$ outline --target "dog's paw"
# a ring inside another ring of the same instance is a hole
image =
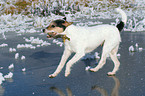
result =
[[[71,72],[65,72],[65,77],[68,77],[70,73]]]
[[[52,78],[57,77],[53,74],[49,75],[49,78]]]
[[[115,73],[113,72],[108,72],[107,75],[110,76],[115,76]]]
[[[90,68],[89,71],[94,72],[96,72],[96,69],[94,68]]]

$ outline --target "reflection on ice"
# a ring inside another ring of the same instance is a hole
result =
[[[105,89],[101,88],[96,85],[92,87],[92,90],[96,90],[101,93],[102,96],[119,96],[119,91],[120,83],[119,79],[114,76],[112,76],[113,80],[115,81],[115,85],[113,89],[112,90],[111,95],[108,95],[107,91]]]
[[[73,96],[72,92],[70,88],[66,88],[67,94],[68,95],[64,95],[66,94],[60,89],[56,87],[51,87],[50,89],[56,92],[59,96]]]
[[[114,76],[113,76],[109,78],[112,78],[114,80],[115,84],[113,88],[112,87],[112,91],[110,95],[108,95],[108,92],[104,89],[106,88],[102,88],[97,85],[92,86],[92,90],[94,90],[98,91],[101,95],[102,96],[119,96],[119,92],[120,82],[118,78]],[[58,94],[60,96],[73,96],[73,94],[71,90],[71,88],[67,87],[66,90],[66,92],[62,92],[64,91],[59,88],[53,86],[49,88],[51,89],[49,90],[52,90]],[[78,90],[77,90],[78,92],[80,91]]]

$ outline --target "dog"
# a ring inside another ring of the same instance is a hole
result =
[[[123,28],[125,25],[127,21],[127,16],[125,12],[121,9],[120,8],[116,8],[116,11],[122,16],[122,20],[116,26],[104,24],[90,27],[82,27],[73,25],[73,22],[70,22],[66,21],[66,18],[53,21],[49,24],[49,26],[44,29],[43,28],[43,32],[48,34],[48,37],[54,37],[61,34],[66,35],[71,40],[65,40],[64,45],[64,51],[59,64],[57,68],[53,74],[49,75],[50,78],[54,78],[55,77],[60,73],[66,62],[65,78],[66,77],[70,74],[70,73],[72,65],[75,63],[84,56],[85,56],[85,54],[90,52],[97,48],[99,45],[103,44],[102,53],[101,58],[98,64],[95,68],[91,68],[90,71],[95,72],[102,68],[103,66],[106,62],[107,55],[109,54],[114,64],[114,67],[112,71],[107,73],[109,76],[115,75],[119,68],[120,64],[120,63],[117,57],[117,54],[120,42],[121,42],[120,32]],[[67,60],[73,51],[75,54],[67,63]]]

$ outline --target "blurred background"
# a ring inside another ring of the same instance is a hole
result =
[[[142,8],[143,6],[142,2],[144,1],[142,0],[1,0],[0,3],[0,13],[3,14],[23,14],[27,15],[30,14],[34,14],[40,16],[49,16],[51,12],[55,14],[63,15],[66,14],[72,13],[81,12],[85,10],[90,11],[105,11],[107,7],[108,11],[110,8],[119,7],[119,6],[123,8],[134,8],[134,9],[139,7]],[[87,13],[89,13],[88,11]]]
[[[44,27],[52,20],[60,18],[59,16],[66,16],[68,21],[74,21],[81,18],[90,19],[101,19],[99,18],[106,19],[112,19],[120,17],[120,15],[114,13],[115,8],[119,7],[123,9],[126,13],[129,18],[126,27],[127,31],[131,31],[135,32],[140,31],[144,31],[145,29],[145,18],[144,20],[145,14],[144,6],[145,4],[145,0],[1,0],[0,3],[0,24],[2,25],[11,26],[13,25],[18,26],[22,24],[26,23],[26,21],[33,21],[33,26],[41,28]],[[78,24],[81,25],[88,25],[86,24]],[[15,25],[14,23],[12,24],[13,21],[15,21]],[[19,20],[18,22],[16,21]],[[20,22],[21,20],[21,24]]]

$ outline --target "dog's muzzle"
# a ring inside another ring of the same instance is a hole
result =
[[[57,34],[57,32],[46,30],[48,29],[42,29],[43,33],[46,33],[48,38],[52,38],[56,36]]]
[[[54,32],[49,32],[48,34],[47,32],[47,37],[49,38],[53,37],[52,38],[56,36],[58,34]]]

